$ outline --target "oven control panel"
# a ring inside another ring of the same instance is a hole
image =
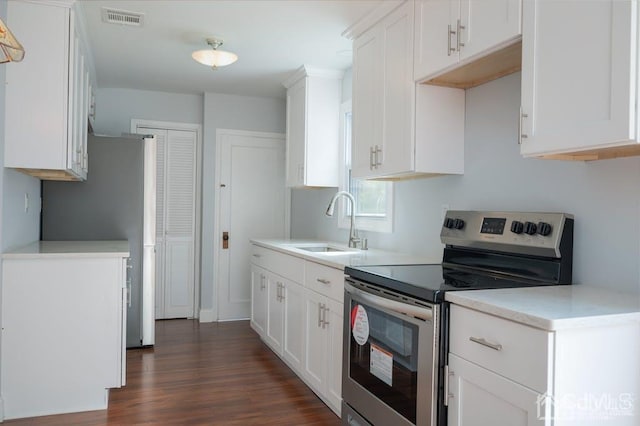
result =
[[[565,230],[573,233],[573,216],[565,213],[517,212],[465,211],[449,210],[442,225],[441,236],[441,241],[446,244],[456,246],[482,248],[493,250],[552,257],[560,257],[560,246]]]

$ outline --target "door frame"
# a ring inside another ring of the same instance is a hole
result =
[[[222,207],[220,203],[220,186],[222,182],[221,170],[222,136],[228,135],[235,136],[269,137],[285,139],[285,153],[286,151],[286,135],[283,133],[263,132],[216,128],[215,151],[215,167],[214,190],[214,240],[216,235],[221,235],[220,216],[220,210]],[[213,295],[212,308],[214,321],[219,321],[219,310],[218,306],[220,285],[219,270],[216,265],[220,254],[220,244],[213,243]],[[291,192],[290,188],[285,188],[285,237],[287,240],[290,236]],[[285,181],[282,185],[286,185]],[[247,263],[247,267],[251,266]]]
[[[131,133],[137,133],[137,127],[143,127],[167,130],[194,131],[196,134],[196,168],[195,207],[194,256],[194,271],[193,312],[194,318],[199,319],[201,314],[200,295],[202,290],[201,285],[201,272],[200,268],[201,258],[201,221],[202,199],[202,125],[195,123],[171,122],[154,120],[136,119],[131,119]]]

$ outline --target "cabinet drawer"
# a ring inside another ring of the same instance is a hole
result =
[[[537,391],[546,392],[549,381],[548,376],[551,370],[551,354],[553,347],[552,334],[541,330],[458,306],[452,304],[450,312],[450,342],[449,351],[463,358]]]
[[[344,294],[344,271],[319,264],[313,262],[307,261],[305,267],[305,279],[304,283],[306,287],[335,300],[343,304]]]
[[[251,262],[255,265],[262,267],[281,276],[297,283],[302,283],[304,279],[304,261],[303,259],[259,246],[253,244]]]

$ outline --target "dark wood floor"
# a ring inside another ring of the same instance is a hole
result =
[[[129,350],[127,354],[127,387],[110,391],[109,410],[6,421],[7,425],[122,425],[143,424],[188,425],[340,425],[340,419],[318,399],[277,356],[273,354],[250,328],[247,321],[203,324],[190,320],[173,320],[156,322],[156,346],[152,349]]]

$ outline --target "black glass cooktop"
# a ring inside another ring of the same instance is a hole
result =
[[[523,279],[496,273],[471,271],[463,268],[457,268],[445,267],[440,264],[419,264],[417,265],[386,265],[351,267],[345,267],[345,274],[357,280],[392,290],[419,299],[437,303],[444,301],[444,293],[448,291],[507,288],[533,286],[552,285],[556,283]]]

